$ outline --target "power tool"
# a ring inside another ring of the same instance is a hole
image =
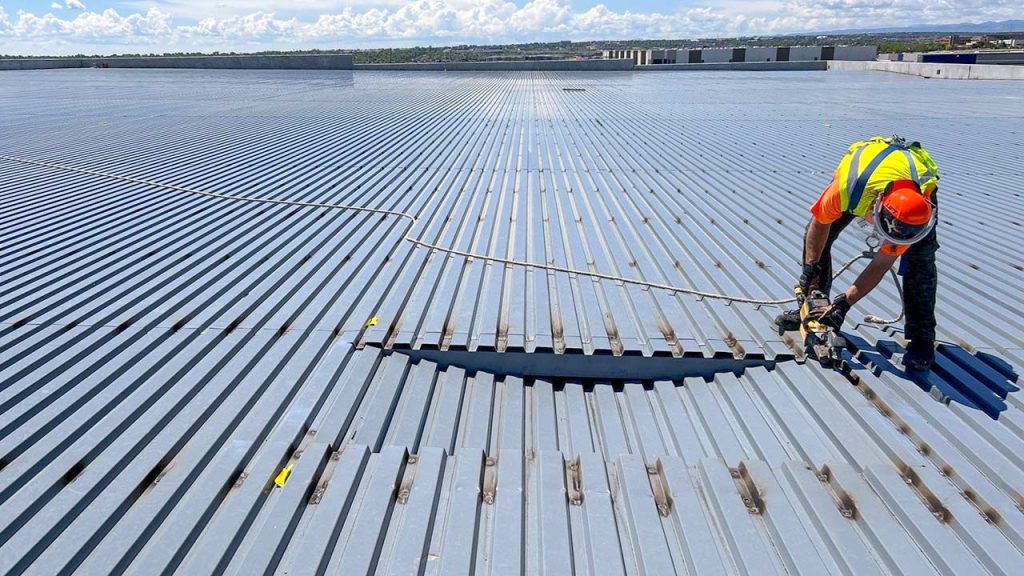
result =
[[[847,346],[846,340],[833,329],[816,321],[828,308],[831,304],[827,295],[816,290],[805,296],[798,286],[795,291],[800,308],[800,332],[807,355],[818,360],[824,366],[831,366],[838,363],[843,359],[841,353]]]

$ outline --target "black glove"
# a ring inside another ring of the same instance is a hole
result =
[[[821,324],[832,328],[836,330],[840,329],[851,306],[847,300],[845,294],[839,294],[833,301],[831,306],[824,311],[817,321]]]
[[[820,273],[821,269],[818,263],[809,264],[805,263],[803,266],[801,275],[799,279],[799,287],[804,296],[808,296],[810,293],[810,285],[812,281],[816,280]]]

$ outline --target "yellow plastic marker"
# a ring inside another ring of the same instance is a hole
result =
[[[368,327],[376,326],[379,321],[379,317],[377,316],[372,316],[367,322],[365,326]]]
[[[283,468],[274,480],[274,482],[279,488],[283,488],[293,468],[293,464],[290,464]]]

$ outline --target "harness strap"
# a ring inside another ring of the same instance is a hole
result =
[[[847,212],[852,214],[859,204],[864,191],[869,180],[872,174],[883,161],[891,154],[903,148],[890,144],[885,149],[878,153],[860,174],[855,183],[853,189],[849,191],[849,196]]]

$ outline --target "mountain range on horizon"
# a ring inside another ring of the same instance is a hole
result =
[[[922,24],[906,26],[890,27],[862,28],[831,30],[818,32],[818,34],[844,34],[895,33],[932,32],[967,33],[991,33],[1024,32],[1024,20],[1006,20],[1002,21],[993,21],[978,23],[934,24]]]

